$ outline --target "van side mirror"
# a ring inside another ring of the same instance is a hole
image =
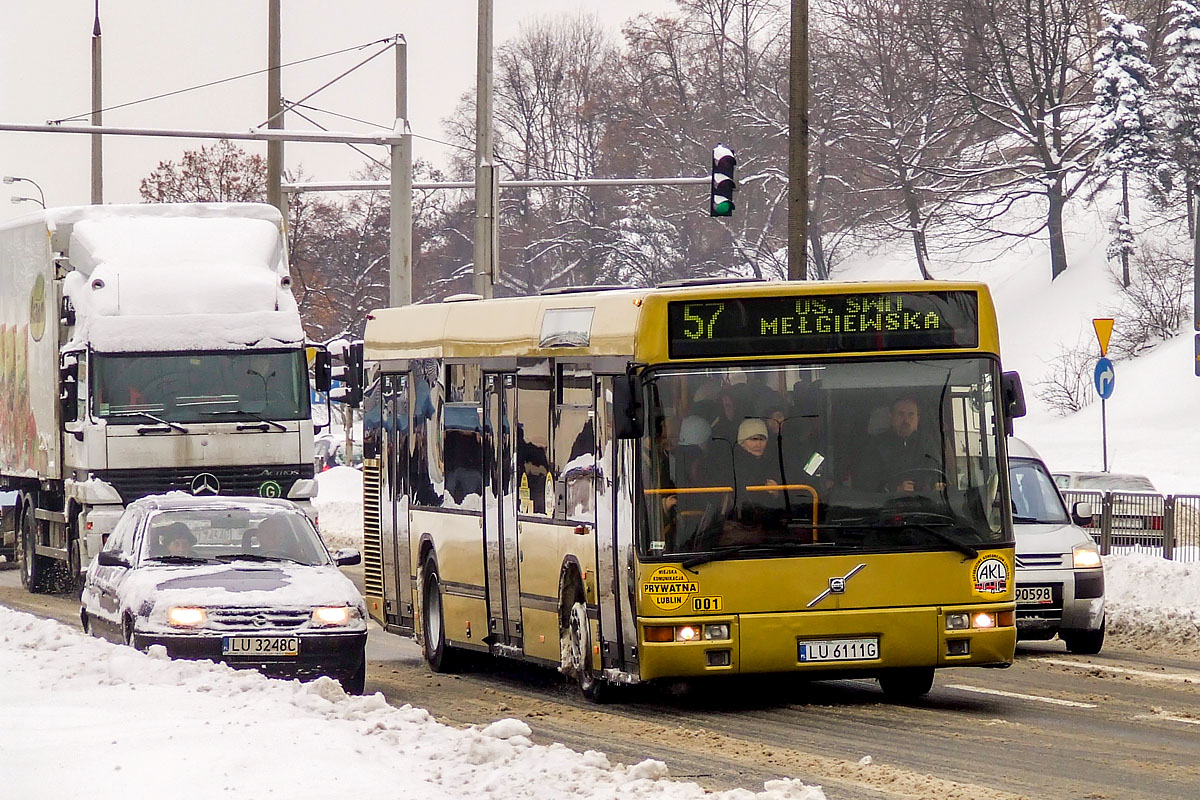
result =
[[[627,374],[614,376],[612,380],[612,399],[614,436],[618,439],[637,439],[643,435],[644,427],[642,416],[642,406],[638,391],[638,384],[635,375]]]
[[[1006,433],[1012,436],[1013,430],[1012,420],[1025,416],[1027,411],[1023,389],[1019,373],[1011,371],[1001,373],[1001,394],[1005,418]]]
[[[1073,503],[1071,513],[1072,519],[1075,524],[1081,527],[1087,527],[1091,525],[1094,519],[1091,504],[1085,501]]]

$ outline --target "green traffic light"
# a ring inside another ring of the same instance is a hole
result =
[[[716,216],[720,217],[731,216],[734,209],[734,205],[732,200],[722,200],[713,202],[712,210],[712,216]]]

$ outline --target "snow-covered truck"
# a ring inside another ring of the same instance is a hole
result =
[[[191,493],[291,498],[304,508],[315,492],[309,376],[304,333],[290,283],[282,219],[275,207],[258,204],[167,204],[54,208],[0,224],[0,491],[11,491],[15,528],[8,538],[26,587],[32,591],[55,590],[73,583],[114,528],[125,505],[144,495],[178,490]]]

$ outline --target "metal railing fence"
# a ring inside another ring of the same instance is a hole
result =
[[[1200,562],[1200,495],[1166,495],[1136,492],[1063,490],[1062,494],[1070,510],[1079,502],[1091,503],[1093,515],[1090,525],[1084,526],[1098,543],[1102,554],[1144,552],[1183,562]]]

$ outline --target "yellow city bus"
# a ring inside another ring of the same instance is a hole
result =
[[[853,284],[711,280],[674,282],[651,289],[593,287],[486,301],[472,295],[371,313],[365,329],[364,528],[365,593],[371,613],[387,630],[417,638],[433,671],[452,670],[467,650],[559,667],[593,700],[622,684],[748,674],[875,677],[887,697],[912,698],[930,691],[935,668],[958,666],[1008,667],[1014,656],[1014,548],[1004,434],[1025,408],[1018,376],[1001,372],[995,311],[986,285],[948,282]]]

